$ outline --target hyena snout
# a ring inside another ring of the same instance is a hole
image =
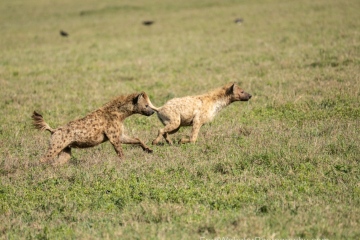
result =
[[[155,113],[155,111],[149,107],[144,108],[141,112],[142,114],[146,116],[150,116]]]
[[[243,101],[247,101],[251,99],[252,95],[246,92],[242,92],[240,95],[240,100]]]

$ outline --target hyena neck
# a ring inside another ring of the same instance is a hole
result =
[[[124,119],[134,114],[135,114],[132,108],[134,106],[127,106],[126,105],[119,107],[117,110],[117,115],[122,119]]]
[[[110,113],[111,113],[111,115],[119,120],[123,120],[128,117],[134,114],[134,112],[130,109],[128,108],[130,107],[125,104],[125,105],[118,104],[120,105],[113,104],[115,105],[110,105],[105,107],[104,111]]]
[[[221,110],[230,104],[230,101],[228,99],[224,98],[220,98],[218,99],[214,102],[214,103],[210,113],[210,120],[214,118]]]
[[[130,95],[124,96],[120,96],[112,100],[103,106],[103,109],[108,112],[110,112],[114,115],[121,116],[123,119],[134,114],[134,106],[133,101],[134,97],[136,94],[135,93]]]

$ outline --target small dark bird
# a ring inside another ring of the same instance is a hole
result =
[[[148,26],[152,25],[152,24],[155,22],[150,20],[148,21],[143,21],[142,24]]]
[[[60,30],[60,35],[64,37],[68,37],[70,35],[68,33],[62,30]]]
[[[242,24],[244,22],[243,18],[237,18],[233,21],[237,24]]]

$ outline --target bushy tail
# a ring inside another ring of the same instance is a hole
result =
[[[35,111],[34,111],[32,116],[33,122],[33,126],[37,129],[43,131],[47,130],[48,131],[52,134],[56,131],[50,127],[44,120],[42,116],[43,115],[41,115]]]

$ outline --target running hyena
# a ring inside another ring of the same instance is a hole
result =
[[[83,148],[92,147],[109,140],[113,146],[118,156],[122,159],[124,156],[121,144],[137,144],[141,146],[144,151],[151,153],[153,151],[139,139],[126,136],[123,130],[123,123],[124,119],[134,114],[141,114],[147,116],[154,114],[153,106],[149,98],[144,91],[142,92],[118,97],[106,104],[102,107],[92,112],[83,118],[76,120],[70,122],[64,126],[53,129],[46,123],[41,115],[34,111],[32,117],[35,128],[42,130],[48,130],[51,134],[51,139],[49,148],[46,154],[42,157],[41,162],[47,162],[58,156],[54,164],[62,164],[67,162],[71,156],[71,148]]]
[[[154,108],[157,112],[158,117],[165,127],[159,130],[157,138],[153,140],[152,144],[157,144],[163,136],[169,145],[173,144],[168,134],[176,133],[182,126],[192,126],[192,132],[190,138],[184,138],[179,141],[179,143],[186,143],[190,142],[194,143],[197,139],[199,131],[202,125],[212,120],[219,111],[235,101],[248,101],[252,96],[248,93],[247,93],[234,83],[230,83],[222,87],[201,95],[195,96],[190,96],[179,98],[175,98],[170,100],[163,106],[159,108]]]

